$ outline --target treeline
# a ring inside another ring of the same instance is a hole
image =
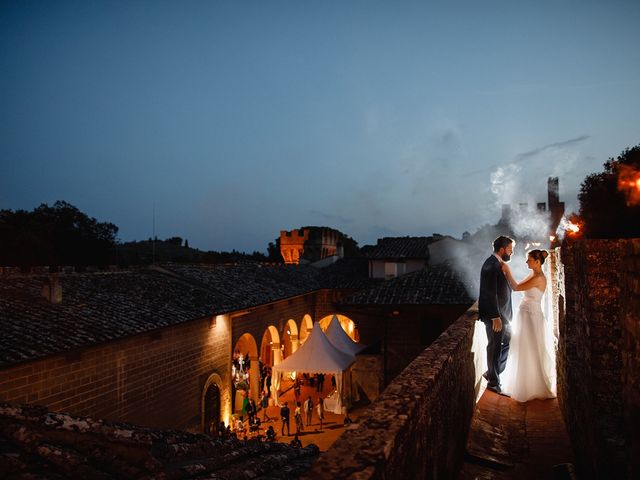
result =
[[[0,210],[0,266],[73,265],[108,265],[114,257],[118,227],[112,223],[100,222],[80,211],[75,207],[64,201],[57,201],[51,207],[44,203],[32,211],[18,210]]]
[[[245,261],[272,261],[259,251],[248,254],[234,250],[230,252],[203,251],[189,247],[188,242],[180,237],[172,237],[165,240],[153,239],[121,243],[117,241],[118,227],[110,222],[99,222],[65,201],[57,201],[51,206],[43,204],[31,211],[19,210],[0,210],[0,266],[30,267],[35,266],[94,266],[117,265],[125,266],[167,262],[216,263],[225,263]]]

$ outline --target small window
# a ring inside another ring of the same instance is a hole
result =
[[[385,262],[384,267],[385,275],[385,279],[393,278],[397,276],[397,263],[393,262]]]

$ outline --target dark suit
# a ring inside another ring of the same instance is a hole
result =
[[[504,371],[508,355],[511,332],[510,323],[512,316],[511,288],[501,269],[501,262],[492,254],[484,263],[481,270],[479,301],[479,319],[484,322],[488,339],[487,353],[488,375],[488,386],[500,386],[499,374]],[[501,332],[494,332],[492,319],[500,317],[503,325]]]

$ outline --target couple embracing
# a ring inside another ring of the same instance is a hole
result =
[[[526,263],[532,273],[519,283],[514,279],[508,264],[513,254],[514,240],[505,236],[500,236],[493,241],[493,254],[484,262],[481,271],[479,302],[479,318],[485,325],[488,340],[487,353],[487,370],[483,375],[487,381],[487,388],[492,391],[510,396],[518,401],[523,402],[536,398],[542,399],[555,397],[554,372],[555,368],[554,349],[542,310],[541,301],[548,282],[541,268],[549,253],[544,250],[532,250],[528,252]],[[524,292],[524,298],[520,305],[516,319],[512,329],[512,290]],[[503,382],[499,379],[502,373]]]

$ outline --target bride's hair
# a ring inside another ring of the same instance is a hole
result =
[[[543,265],[545,261],[549,254],[546,250],[535,249],[528,252],[529,257],[530,256],[535,260],[541,261],[540,262],[540,264]]]

